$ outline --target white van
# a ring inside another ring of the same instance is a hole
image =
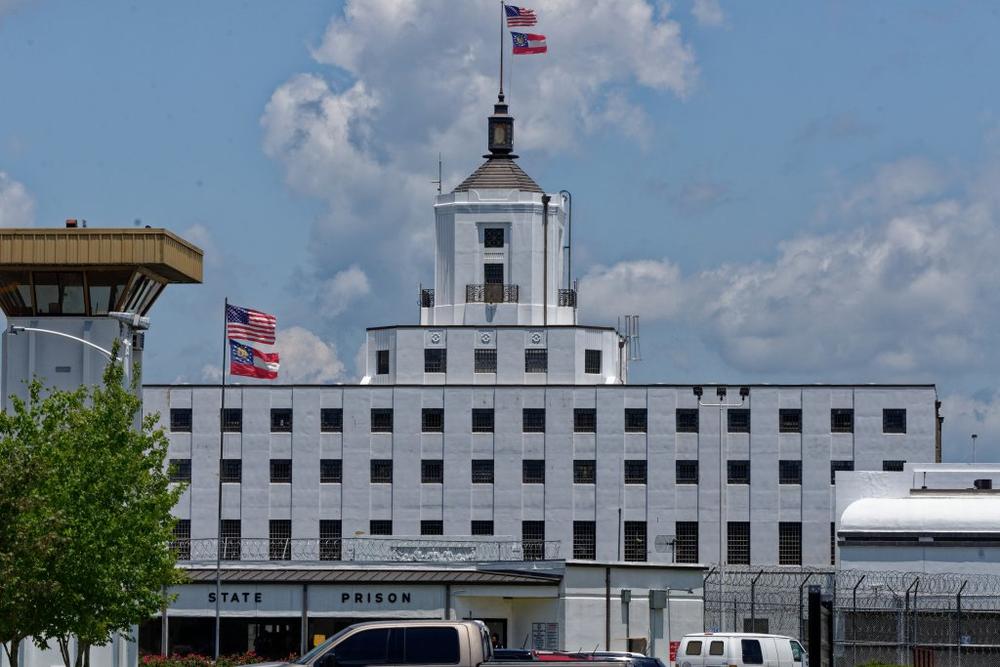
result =
[[[746,665],[762,665],[766,667],[807,667],[808,661],[805,651],[799,642],[791,637],[776,635],[748,633],[700,633],[686,635],[678,648],[675,663],[677,667],[742,667]]]

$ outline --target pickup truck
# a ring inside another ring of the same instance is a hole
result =
[[[387,621],[360,623],[344,629],[293,662],[261,663],[255,667],[274,667],[304,665],[311,667],[382,667],[416,665],[427,667],[478,667],[493,660],[493,655],[489,632],[481,621],[428,621]],[[581,660],[560,663],[560,667],[622,667],[622,663],[615,661]],[[505,661],[496,663],[496,667],[538,667],[535,661]]]

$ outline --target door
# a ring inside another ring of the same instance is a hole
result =
[[[502,263],[486,263],[484,266],[484,283],[485,301],[488,303],[498,303],[503,302],[504,266]]]

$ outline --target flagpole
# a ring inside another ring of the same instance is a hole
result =
[[[499,95],[499,99],[502,101],[504,97],[503,88],[503,76],[504,70],[503,65],[504,61],[503,57],[504,49],[504,39],[503,35],[504,31],[505,9],[505,4],[504,0],[501,0],[500,5],[501,9],[500,18],[499,43],[500,59],[500,72]]]
[[[222,527],[222,480],[224,449],[224,423],[226,363],[228,354],[227,325],[228,298],[226,297],[224,302],[222,371],[220,388],[221,398],[221,404],[219,416],[220,441],[220,449],[218,466],[217,529],[217,543],[215,589],[216,587],[215,604],[215,626],[214,659],[218,661],[220,654],[220,609],[221,587],[221,555],[223,546]]]

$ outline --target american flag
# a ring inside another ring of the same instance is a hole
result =
[[[507,23],[507,28],[516,27],[523,27],[534,26],[537,22],[537,18],[532,10],[525,8],[521,8],[511,5],[504,5]]]
[[[275,344],[276,317],[272,315],[255,310],[226,304],[226,321],[227,337],[232,338],[257,342],[267,344]]]

